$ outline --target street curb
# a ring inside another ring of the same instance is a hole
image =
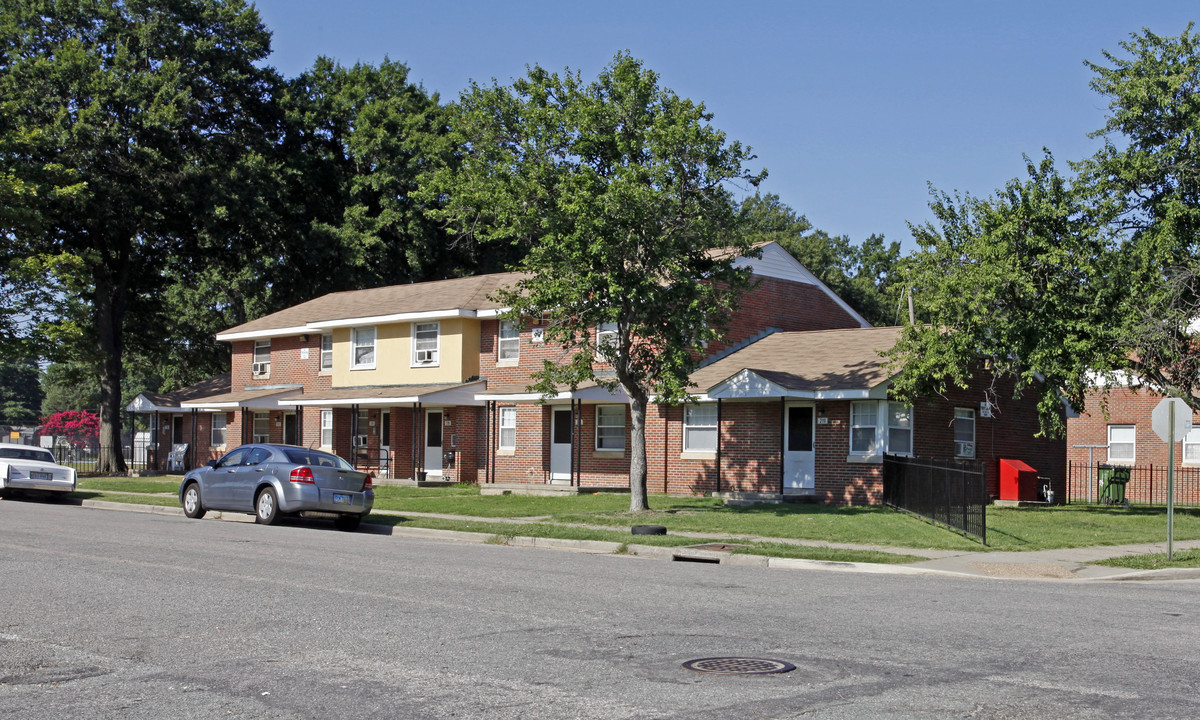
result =
[[[487,544],[634,557],[674,562],[678,561],[785,570],[810,570],[872,574],[955,577],[991,580],[1021,580],[1083,582],[1129,581],[1167,581],[1200,579],[1200,568],[1171,568],[1159,570],[1133,570],[1121,574],[1095,578],[1007,578],[957,571],[897,564],[833,561],[740,554],[683,546],[657,546],[613,542],[502,535],[490,533],[422,528],[412,528],[364,523],[359,529],[368,533],[419,539]],[[132,504],[98,500],[82,500],[79,505],[86,508],[185,517],[180,507]],[[256,518],[251,514],[210,511],[203,518],[231,522],[254,523]]]

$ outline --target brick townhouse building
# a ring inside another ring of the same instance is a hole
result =
[[[545,325],[537,317],[509,322],[491,295],[521,277],[513,272],[330,294],[224,331],[217,336],[233,347],[228,391],[180,401],[179,415],[195,417],[187,426],[221,428],[197,444],[197,462],[246,442],[265,441],[323,447],[391,478],[440,479],[494,485],[560,484],[577,488],[628,488],[630,411],[624,395],[589,384],[545,398],[526,390],[531,374],[546,361],[562,359],[562,349],[545,340]],[[1063,443],[1033,439],[1037,421],[1032,402],[1014,401],[981,416],[982,386],[909,407],[889,400],[890,376],[879,354],[894,344],[899,328],[874,328],[776,243],[766,243],[761,257],[736,260],[750,267],[757,282],[743,297],[724,342],[710,344],[704,364],[694,373],[695,401],[682,406],[651,406],[647,414],[648,487],[651,492],[800,494],[838,503],[876,503],[881,493],[882,456],[885,452],[987,460],[1016,456],[1045,473],[1062,473]]]

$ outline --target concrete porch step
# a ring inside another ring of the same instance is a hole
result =
[[[815,490],[806,490],[798,493],[725,492],[715,492],[711,496],[724,499],[724,504],[731,506],[744,506],[763,503],[816,503],[821,501]]]

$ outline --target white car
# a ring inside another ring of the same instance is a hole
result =
[[[20,445],[0,444],[0,495],[7,495],[15,491],[43,491],[69,493],[75,491],[77,478],[76,470],[56,463],[53,454],[48,450],[40,448]]]

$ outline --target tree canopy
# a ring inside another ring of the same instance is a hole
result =
[[[907,328],[893,356],[904,368],[894,387],[907,397],[964,383],[979,360],[996,376],[1015,377],[1019,391],[1032,387],[1039,393],[1043,431],[1062,431],[1061,394],[1077,409],[1090,389],[1122,383],[1146,384],[1166,394],[1181,395],[1200,410],[1200,360],[1195,351],[1200,238],[1200,50],[1190,26],[1178,37],[1161,37],[1145,29],[1121,44],[1124,54],[1103,53],[1108,64],[1086,63],[1096,75],[1090,86],[1108,100],[1109,118],[1097,135],[1105,145],[1092,157],[1071,165],[1075,175],[1061,175],[1048,151],[1040,162],[1028,161],[1028,179],[1016,179],[988,198],[935,192],[931,207],[938,221],[913,229],[921,250],[912,257],[904,280],[928,323]]]
[[[575,72],[554,73],[535,65],[510,86],[472,84],[461,96],[452,128],[462,148],[460,162],[430,174],[425,187],[426,197],[446,199],[440,214],[459,235],[525,255],[514,266],[531,274],[498,298],[512,309],[512,317],[548,317],[547,341],[562,344],[560,362],[547,362],[536,376],[536,389],[547,395],[588,382],[626,393],[631,406],[631,510],[646,510],[645,412],[649,401],[677,402],[687,398],[688,376],[702,353],[702,342],[718,338],[749,276],[731,264],[736,257],[753,253],[750,239],[740,231],[728,184],[757,185],[765,173],[750,173],[744,166],[754,155],[710,124],[712,116],[703,106],[660,86],[658,75],[627,54],[620,54],[589,84]],[[596,328],[613,328],[601,343]]]

